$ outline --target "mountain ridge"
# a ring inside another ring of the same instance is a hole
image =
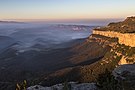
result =
[[[8,21],[0,20],[0,24],[4,23],[2,24],[7,23],[17,23],[15,24],[19,23],[20,24],[25,22],[12,21]]]

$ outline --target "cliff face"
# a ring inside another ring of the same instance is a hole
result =
[[[121,85],[123,88],[123,90],[135,90],[135,64],[127,64],[129,65],[123,65],[117,67],[117,69],[116,67],[112,73],[118,81],[124,83]]]
[[[133,64],[135,61],[135,51],[134,53],[135,47],[135,32],[134,34],[135,27],[134,29],[135,23],[135,17],[128,17],[127,19],[122,22],[114,23],[110,23],[107,27],[103,28],[100,28],[93,30],[93,34],[105,36],[111,38],[117,38],[118,40],[119,46],[118,44],[117,48],[112,47],[112,51],[113,49],[117,55],[117,56],[121,56],[121,58],[119,62],[119,65],[128,64]],[[127,26],[127,28],[125,28],[123,27]],[[131,32],[132,30],[132,34]]]
[[[128,46],[135,47],[135,33],[122,33],[111,31],[99,31],[95,30],[94,29],[93,34],[96,34],[101,35],[113,38],[118,38],[118,42],[121,44],[124,44]]]

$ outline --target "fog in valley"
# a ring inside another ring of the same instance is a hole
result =
[[[68,59],[66,58],[69,57],[71,53],[70,54],[69,48],[72,48],[72,46],[76,45],[82,42],[90,35],[93,28],[95,28],[95,26],[75,25],[54,24],[50,24],[40,23],[41,24],[36,23],[1,23],[0,26],[0,72],[3,72],[3,69],[5,73],[10,72],[32,71],[49,71],[53,69],[54,70],[61,67],[65,67],[66,65],[72,65],[70,64],[71,63],[67,64]],[[60,65],[57,67],[56,68],[58,62]],[[61,62],[62,62],[61,65],[60,62]]]
[[[55,47],[56,45],[71,41],[72,40],[74,40],[88,37],[90,34],[93,27],[87,26],[63,25],[59,25],[51,24],[53,25],[47,24],[49,25],[45,24],[28,23],[16,24],[9,23],[7,24],[0,24],[0,41],[1,39],[0,46],[0,50],[5,48],[11,45],[16,43],[17,44],[13,46],[16,48],[22,50],[27,49],[35,45],[41,45],[45,47],[46,48]]]

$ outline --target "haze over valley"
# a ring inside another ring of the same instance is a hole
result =
[[[12,83],[15,83],[21,81],[19,80],[24,80],[29,78],[30,80],[38,77],[44,74],[46,74],[66,67],[73,66],[75,66],[69,60],[69,58],[73,55],[72,53],[74,52],[70,51],[72,47],[85,41],[85,37],[86,39],[91,33],[93,28],[97,27],[96,26],[78,25],[74,25],[54,24],[47,24],[41,23],[43,24],[29,23],[3,23],[0,26],[0,73],[1,71],[0,76],[1,76],[0,80],[3,82],[8,82],[12,81]]]

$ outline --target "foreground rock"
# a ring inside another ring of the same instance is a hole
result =
[[[71,82],[67,84],[67,87],[66,84],[59,84],[49,87],[45,87],[38,85],[32,86],[27,89],[28,90],[67,90],[67,88],[70,90],[98,90],[95,84],[93,83],[86,83],[78,84],[74,82]]]
[[[130,64],[126,65],[123,65],[118,67],[114,69],[113,74],[120,83],[121,81],[124,90],[135,90],[135,64]]]

